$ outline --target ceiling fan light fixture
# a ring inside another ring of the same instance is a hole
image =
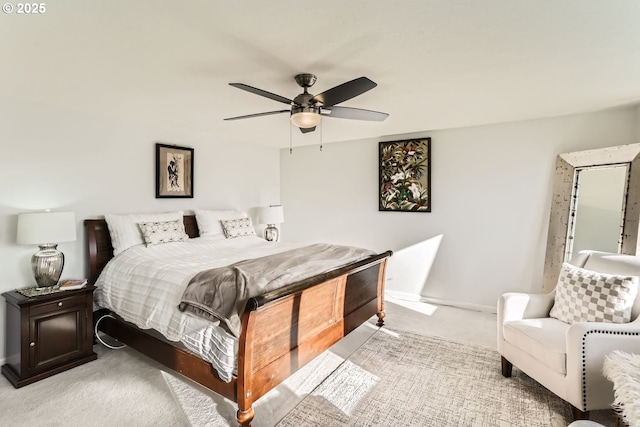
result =
[[[300,128],[312,128],[318,125],[322,118],[320,114],[320,107],[314,106],[310,107],[297,106],[292,108],[291,113],[291,122],[296,126]]]

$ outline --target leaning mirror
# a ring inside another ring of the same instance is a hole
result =
[[[640,143],[561,154],[557,157],[554,187],[549,226],[543,281],[543,291],[547,292],[554,289],[562,263],[571,259],[574,254],[583,249],[590,249],[629,254],[636,254],[638,245],[638,230],[640,211]]]
[[[629,163],[611,165],[576,168],[575,172],[565,252],[563,261],[568,261],[572,259],[573,255],[584,249],[592,249],[615,253],[621,253],[626,196],[629,167]]]

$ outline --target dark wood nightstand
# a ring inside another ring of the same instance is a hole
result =
[[[77,290],[64,291],[36,297],[27,297],[13,290],[2,294],[6,301],[6,363],[2,367],[2,374],[17,388],[24,386],[96,359],[97,355],[93,351],[93,296],[94,286],[87,286]]]

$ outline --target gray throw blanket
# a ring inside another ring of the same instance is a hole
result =
[[[241,317],[247,302],[251,298],[296,282],[368,257],[376,253],[369,250],[354,247],[324,244],[314,244],[308,246],[263,257],[241,261],[231,265],[200,272],[193,277],[186,288],[178,308],[209,320],[220,320],[223,327],[236,337],[240,337],[241,327]]]

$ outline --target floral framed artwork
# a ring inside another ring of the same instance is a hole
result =
[[[379,142],[379,211],[422,212],[431,212],[432,203],[431,196],[430,164],[431,152],[431,138],[427,138],[385,142]]]
[[[194,148],[182,147],[157,143],[156,146],[156,198],[193,198],[194,194],[193,188],[194,160]]]

